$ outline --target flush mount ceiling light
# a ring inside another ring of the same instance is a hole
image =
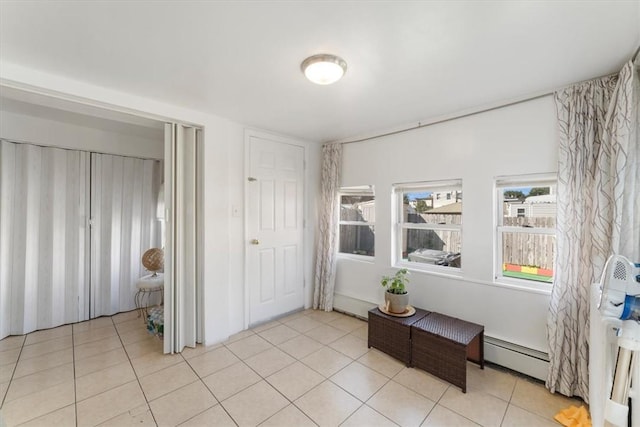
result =
[[[307,58],[302,62],[301,67],[302,70],[305,75],[311,82],[322,85],[326,85],[331,84],[337,81],[345,74],[347,67],[347,63],[341,58],[337,56],[329,54],[319,54]]]

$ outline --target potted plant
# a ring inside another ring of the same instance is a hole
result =
[[[397,314],[405,313],[409,301],[406,286],[410,280],[406,277],[408,273],[407,269],[400,269],[392,276],[383,276],[381,280],[381,285],[386,288],[385,297],[385,304],[387,311]]]

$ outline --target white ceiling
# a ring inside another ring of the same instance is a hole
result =
[[[640,44],[640,1],[511,1],[406,2],[326,1],[208,1],[82,1],[50,1],[16,2],[0,1],[0,67],[7,62],[222,116],[250,126],[317,141],[342,139],[543,93],[571,83],[618,71]],[[316,86],[306,80],[298,67],[304,58],[317,53],[336,53],[349,63],[344,79],[331,86]]]

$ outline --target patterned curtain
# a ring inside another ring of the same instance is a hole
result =
[[[637,198],[638,174],[638,152],[637,77],[630,62],[618,76],[599,79],[576,85],[557,92],[555,97],[558,115],[560,140],[558,182],[558,227],[556,273],[547,325],[550,354],[550,367],[546,384],[552,392],[557,391],[568,396],[579,396],[588,402],[589,380],[588,376],[589,296],[590,284],[599,281],[607,257],[615,252],[636,259],[638,254],[638,202]],[[626,252],[625,246],[635,245],[635,251]]]
[[[607,119],[606,134],[606,140],[611,145],[613,152],[610,160],[612,164],[614,181],[612,185],[613,191],[614,214],[612,242],[612,253],[623,255],[634,262],[640,262],[640,79],[637,68],[630,60],[619,73],[619,81],[616,87]]]
[[[328,311],[333,310],[333,303],[337,252],[337,227],[339,211],[339,201],[337,195],[340,185],[340,176],[342,160],[342,144],[328,144],[323,146],[323,154],[321,176],[321,203],[319,211],[319,236],[316,249],[316,259],[315,280],[313,308]]]

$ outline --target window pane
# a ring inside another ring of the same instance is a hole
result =
[[[353,254],[371,256],[375,256],[374,249],[375,238],[374,231],[374,227],[366,225],[340,225],[340,247],[339,252],[349,254]]]
[[[555,247],[555,236],[551,235],[547,235],[524,233],[505,233],[502,233],[502,276],[552,283],[553,279],[553,263]]]
[[[407,223],[446,224],[461,224],[462,218],[462,191],[456,190],[438,189],[438,191],[415,191],[403,193],[403,208],[401,222]]]
[[[354,221],[375,222],[375,197],[372,195],[341,195],[341,201],[340,220],[345,221]]]
[[[543,228],[556,228],[556,197],[554,187],[550,186],[545,187],[519,187],[505,188],[501,189],[503,204],[503,213],[502,224],[505,226],[513,226]]]
[[[461,231],[431,230],[403,229],[402,232],[402,257],[404,261],[436,265],[440,265],[461,268]]]

